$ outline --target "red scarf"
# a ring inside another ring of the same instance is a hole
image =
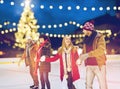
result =
[[[38,49],[37,54],[36,62],[39,62],[41,57],[41,50],[44,45],[49,41],[46,40],[42,43],[41,43]]]

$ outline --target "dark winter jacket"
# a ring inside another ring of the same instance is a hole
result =
[[[44,43],[46,44],[42,47],[41,52],[41,56],[50,57],[51,53],[51,45],[48,41],[47,43]],[[50,72],[51,70],[51,64],[48,62],[40,62],[40,67],[39,65],[40,72]]]

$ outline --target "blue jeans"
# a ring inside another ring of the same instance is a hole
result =
[[[71,72],[66,73],[68,74],[67,83],[68,89],[76,89],[74,85],[73,86],[72,74]]]

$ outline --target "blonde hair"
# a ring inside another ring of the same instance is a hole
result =
[[[65,36],[62,41],[62,45],[61,46],[58,50],[58,54],[59,52],[61,54],[64,50],[64,48],[69,48],[70,46],[72,51],[74,47],[74,46],[72,42],[72,40],[69,45],[69,46],[66,47],[65,39],[68,37],[69,37],[71,41],[71,37],[69,36]]]

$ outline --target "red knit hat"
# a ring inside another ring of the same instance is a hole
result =
[[[94,22],[92,21],[90,22],[86,22],[83,27],[82,29],[91,31],[94,30]]]

